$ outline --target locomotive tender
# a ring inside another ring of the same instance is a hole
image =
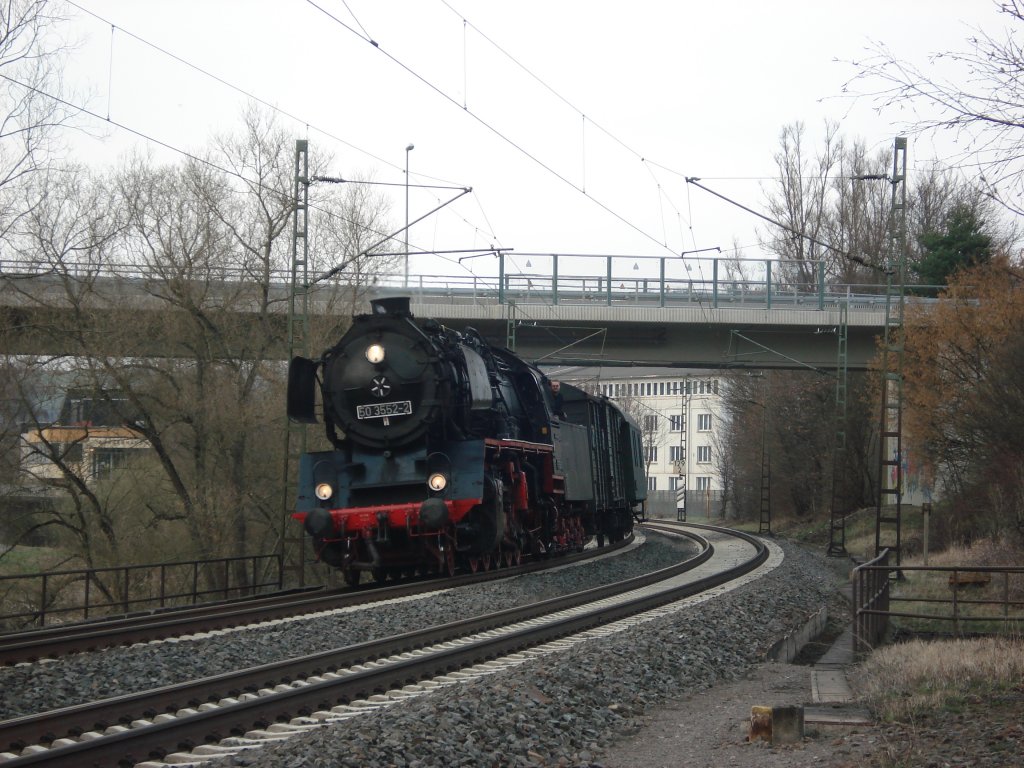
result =
[[[317,384],[331,450],[304,454],[300,459],[298,497],[294,515],[313,539],[318,559],[342,572],[347,583],[356,584],[365,571],[377,580],[415,572],[453,574],[457,568],[475,569],[520,563],[521,558],[581,550],[591,537],[615,543],[629,534],[647,496],[641,436],[636,424],[607,398],[564,384],[556,397],[545,374],[507,350],[490,346],[472,327],[458,333],[432,320],[414,321],[407,296],[373,300],[371,314],[354,316],[351,328],[318,361],[297,357],[290,363],[287,398],[289,419],[315,424]]]

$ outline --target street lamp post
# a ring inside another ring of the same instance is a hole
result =
[[[405,207],[404,254],[404,274],[403,287],[408,289],[409,277],[409,172],[409,153],[414,149],[414,145],[410,142],[405,149],[406,155],[405,182]]]

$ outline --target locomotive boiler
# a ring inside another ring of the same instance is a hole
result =
[[[490,346],[476,330],[455,331],[432,320],[418,321],[411,314],[407,296],[373,300],[370,314],[356,315],[348,332],[318,360],[295,358],[290,362],[287,401],[289,418],[302,422],[323,422],[332,449],[304,454],[300,461],[295,517],[311,537],[318,560],[341,570],[347,583],[356,584],[365,572],[378,581],[415,573],[452,573],[519,563],[524,556],[544,556],[582,549],[588,540],[617,542],[629,533],[647,495],[641,441],[636,424],[605,397],[564,384],[557,398],[546,375],[508,350]]]

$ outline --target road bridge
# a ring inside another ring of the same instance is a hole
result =
[[[806,285],[775,279],[770,261],[756,278],[721,277],[717,258],[698,278],[667,276],[664,258],[658,277],[638,277],[615,270],[614,257],[601,257],[607,268],[597,272],[560,273],[557,259],[543,272],[507,274],[503,257],[497,278],[468,275],[413,276],[408,282],[394,274],[360,275],[359,282],[339,281],[310,286],[311,315],[340,315],[347,295],[362,295],[357,311],[368,311],[366,300],[376,296],[406,294],[416,316],[433,318],[456,329],[472,326],[493,344],[513,346],[522,357],[552,365],[659,366],[694,368],[836,368],[839,328],[845,313],[848,337],[847,364],[852,369],[864,369],[874,353],[886,316],[884,286],[825,286],[823,275]],[[33,330],[65,308],[64,287],[77,276],[73,269],[60,274],[31,265],[0,261],[0,307],[6,328],[2,352],[61,353]],[[156,289],[160,280],[138,267],[105,267],[102,272],[90,267],[78,267],[88,279],[97,318],[107,313],[110,324],[122,331],[133,324],[153,338],[153,354],[172,354],[160,342],[160,317],[169,307]],[[242,274],[226,272],[202,283],[203,292],[233,297],[229,305],[243,327],[245,314],[256,308],[262,290]],[[289,291],[288,273],[273,274],[267,294],[271,309],[271,323],[249,329],[250,334],[272,334],[276,339],[272,354],[283,359]]]

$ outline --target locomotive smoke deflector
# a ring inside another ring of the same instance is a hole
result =
[[[294,357],[289,364],[286,399],[287,403],[287,416],[294,422],[316,424],[317,420],[315,413],[315,397],[317,362],[303,357]]]

